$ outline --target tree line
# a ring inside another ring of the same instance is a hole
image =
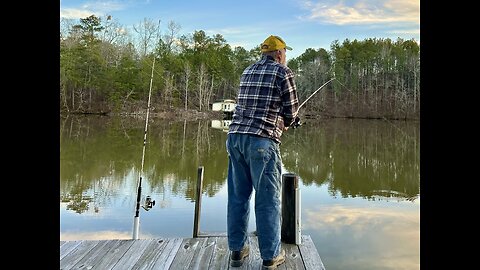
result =
[[[147,18],[127,30],[110,16],[100,17],[93,15],[76,21],[60,19],[60,107],[62,113],[133,113],[143,111],[152,81],[151,105],[158,110],[186,110],[209,111],[211,102],[220,99],[235,99],[241,73],[246,67],[261,57],[259,45],[249,50],[239,46],[231,47],[221,34],[209,36],[202,30],[196,30],[192,33],[180,35],[181,26],[171,20],[164,28],[161,21],[156,22]],[[393,119],[418,118],[420,109],[420,46],[415,40],[396,40],[371,38],[360,41],[356,40],[332,41],[330,50],[309,48],[299,56],[289,60],[287,64],[295,73],[300,102],[306,99],[321,85],[334,77],[336,78],[305,104],[305,114],[340,117],[385,118]]]

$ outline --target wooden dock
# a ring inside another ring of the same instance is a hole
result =
[[[250,244],[250,254],[245,260],[244,264],[240,267],[233,268],[229,266],[229,252],[226,236],[208,236],[195,238],[163,238],[130,240],[132,239],[60,241],[60,270],[73,269],[174,269],[261,269],[262,260],[259,253],[257,236],[249,236]],[[286,252],[286,261],[276,269],[310,269],[321,270],[325,269],[317,250],[309,235],[302,235],[302,241],[300,245],[281,243]]]

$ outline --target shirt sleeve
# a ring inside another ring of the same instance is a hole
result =
[[[293,123],[295,118],[297,117],[299,104],[294,76],[294,74],[287,66],[285,76],[281,83],[281,90],[280,90],[283,109],[282,110],[282,115],[284,119],[284,123],[285,127],[289,127]]]

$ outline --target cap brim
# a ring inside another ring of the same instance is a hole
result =
[[[288,50],[292,50],[292,48],[288,46],[284,47]]]

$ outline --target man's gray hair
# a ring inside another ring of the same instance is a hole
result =
[[[280,51],[278,50],[274,50],[276,51],[262,52],[263,55],[268,55],[274,58],[275,58],[276,54],[277,51]]]

